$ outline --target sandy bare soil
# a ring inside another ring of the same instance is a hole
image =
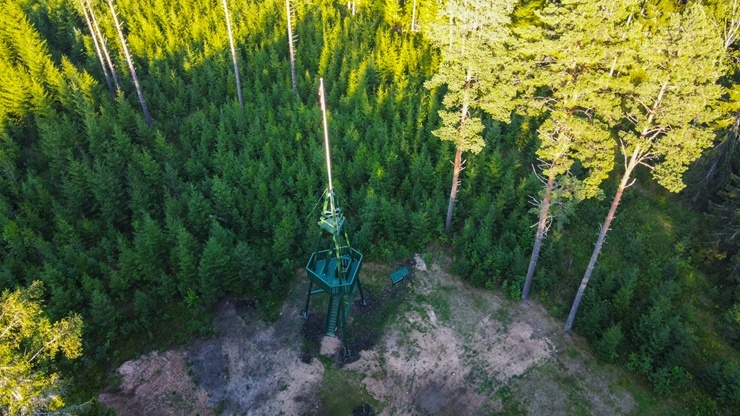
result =
[[[198,386],[189,378],[184,351],[168,351],[161,355],[155,352],[143,356],[136,360],[126,362],[118,370],[122,380],[119,390],[115,393],[105,393],[100,395],[98,399],[105,406],[115,410],[118,415],[160,415],[164,416],[193,415],[209,416],[216,414],[208,404],[206,391]]]
[[[596,363],[580,340],[562,336],[562,326],[537,305],[513,303],[492,292],[473,289],[434,264],[428,265],[417,255],[414,278],[379,291],[366,310],[355,312],[352,327],[361,332],[364,318],[383,302],[400,302],[398,308],[375,343],[370,335],[356,337],[352,344],[353,358],[344,360],[340,340],[319,336],[323,331],[323,310],[312,299],[312,316],[307,322],[299,318],[305,281],[300,278],[276,322],[269,324],[259,321],[257,312],[245,302],[226,301],[219,305],[214,324],[219,336],[195,342],[185,350],[152,353],[125,364],[118,370],[122,378],[120,392],[101,395],[99,400],[122,415],[326,415],[342,414],[326,403],[325,373],[330,370],[357,380],[365,394],[371,395],[373,403],[353,409],[353,414],[401,415],[490,414],[500,413],[541,415],[598,414],[627,414],[635,408],[635,401],[617,382],[616,370]],[[362,280],[382,286],[390,269],[379,265],[367,265]]]

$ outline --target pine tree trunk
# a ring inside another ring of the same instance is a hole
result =
[[[531,257],[521,297],[522,301],[527,301],[538,259],[541,246],[546,230],[547,221],[549,214],[550,204],[550,200],[555,180],[555,175],[553,174],[548,177],[545,189],[545,194],[540,207],[540,213],[536,235]]]
[[[232,32],[229,13],[226,0],[221,0],[224,8],[228,35],[230,43],[230,46],[235,75],[237,92],[239,105],[243,108],[243,102],[241,86],[239,72],[238,68],[238,64]]]
[[[453,39],[453,18],[452,14],[450,14],[449,19],[449,50],[452,51]]]
[[[98,39],[103,53],[112,77],[116,90],[120,90],[120,83],[118,79],[116,71],[109,53],[107,48],[106,39],[103,35],[100,29],[92,7],[90,6],[88,1],[87,5],[90,17]]]
[[[413,0],[412,14],[411,29],[412,32],[416,31],[415,28],[415,24],[416,8],[417,0]]]
[[[581,300],[593,271],[605,239],[608,230],[613,219],[624,191],[628,186],[629,179],[633,170],[640,160],[639,147],[636,147],[634,152],[625,168],[625,172],[620,182],[619,186],[598,237],[595,247],[583,278],[578,290],[564,328],[565,333],[570,333]]]
[[[461,156],[462,152],[459,146],[456,150],[454,163],[452,184],[445,225],[445,231],[448,235],[450,233],[453,210],[457,192],[459,184],[459,174],[461,170]]]
[[[95,48],[96,54],[98,56],[101,66],[106,82],[108,88],[112,96],[115,97],[115,90],[114,90],[110,75],[101,50],[98,39],[96,34],[84,3],[81,4],[84,18],[88,27],[90,31],[92,40]]]
[[[290,0],[286,0],[286,8],[287,24],[288,36],[289,48],[291,71],[292,88],[296,99],[298,96],[295,63],[295,59],[293,42],[292,25],[292,19],[290,7]]]
[[[140,85],[136,72],[123,32],[121,25],[114,7],[113,0],[106,0],[109,6],[113,17],[115,26],[121,43],[125,58],[129,67],[141,106],[147,123],[150,127],[153,126],[153,122],[147,107]]]
[[[453,176],[450,197],[445,225],[445,233],[449,235],[451,228],[451,224],[454,205],[459,184],[459,174],[462,169],[462,150],[459,144],[456,147],[456,151],[453,170]],[[460,123],[458,129],[458,134],[461,134],[468,117],[469,103],[467,96],[467,91],[469,90],[472,78],[471,70],[468,70],[466,77],[466,84],[464,97],[461,112]]]

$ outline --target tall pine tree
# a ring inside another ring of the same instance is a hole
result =
[[[663,21],[643,22],[635,18],[622,35],[629,40],[630,48],[625,48],[610,67],[603,67],[601,87],[591,103],[596,115],[618,131],[624,170],[610,208],[601,229],[592,255],[575,298],[564,328],[567,333],[571,330],[579,304],[593,271],[618,205],[625,190],[635,182],[633,175],[639,165],[649,168],[657,182],[671,192],[678,192],[685,186],[682,177],[689,164],[698,158],[702,151],[712,144],[714,134],[709,125],[722,115],[717,112],[723,90],[716,82],[725,73],[723,44],[717,26],[709,19],[700,3],[689,4],[682,13],[672,13]]]
[[[516,0],[448,0],[439,10],[436,21],[427,25],[426,36],[439,48],[442,58],[439,70],[425,85],[432,90],[445,84],[446,91],[443,101],[445,109],[439,111],[442,127],[434,131],[434,135],[455,145],[452,183],[444,231],[450,233],[453,211],[459,185],[459,176],[465,165],[461,155],[465,152],[479,153],[486,144],[481,135],[484,126],[479,116],[473,110],[480,109],[489,114],[496,120],[508,122],[513,106],[513,98],[516,93],[516,75],[518,67],[513,58],[511,43],[510,19]]]

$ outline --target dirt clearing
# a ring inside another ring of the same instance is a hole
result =
[[[344,415],[547,414],[552,415],[589,414],[628,414],[636,408],[634,399],[620,383],[620,370],[597,364],[580,340],[562,336],[561,323],[551,319],[545,310],[536,305],[511,302],[494,293],[469,287],[457,278],[444,272],[438,264],[417,257],[409,264],[415,268],[414,277],[391,287],[387,275],[392,269],[378,265],[365,265],[361,278],[366,287],[368,307],[353,306],[349,330],[352,358],[344,359],[340,341],[322,337],[326,300],[320,296],[313,297],[308,322],[300,319],[306,282],[302,271],[277,321],[268,324],[259,320],[257,312],[245,302],[224,301],[218,308],[214,325],[219,336],[195,342],[185,350],[152,353],[124,364],[119,370],[123,382],[119,392],[100,395],[100,401],[120,414],[143,415]]]

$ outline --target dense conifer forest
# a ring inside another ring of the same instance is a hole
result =
[[[321,115],[316,94],[320,76],[325,80],[336,191],[349,219],[353,244],[373,261],[394,263],[435,246],[447,251],[454,272],[474,285],[545,305],[552,315],[586,338],[599,359],[626,366],[661,396],[677,401],[686,414],[736,414],[740,406],[740,173],[740,54],[740,7],[736,0],[686,1],[661,0],[600,2],[572,0],[378,0],[345,3],[322,0],[289,0],[296,82],[293,88],[285,1],[271,0],[205,2],[186,0],[0,0],[0,287],[3,307],[0,319],[0,412],[20,415],[47,408],[86,413],[101,411],[90,402],[115,366],[139,353],[209,335],[210,309],[222,298],[255,298],[267,320],[277,312],[287,287],[314,247],[316,206],[325,188]]]

